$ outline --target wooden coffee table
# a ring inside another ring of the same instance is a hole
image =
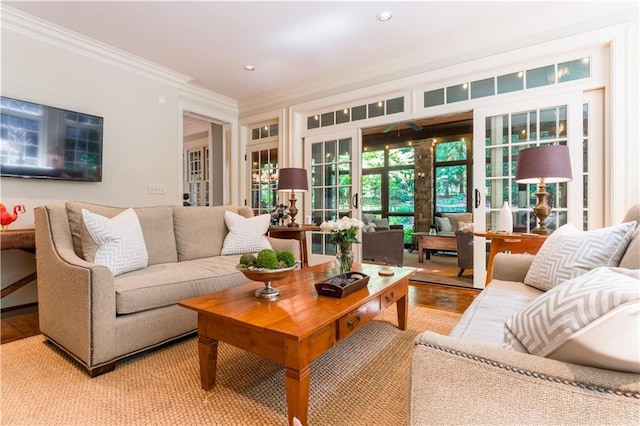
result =
[[[282,292],[277,300],[258,299],[254,295],[255,290],[265,284],[255,282],[180,302],[179,305],[198,312],[198,342],[201,384],[203,389],[208,390],[215,386],[218,341],[224,342],[262,356],[285,366],[285,382],[289,424],[293,422],[294,417],[306,425],[307,421],[310,378],[309,363],[360,329],[369,321],[394,302],[397,306],[399,328],[406,331],[408,308],[408,280],[415,270],[411,268],[393,268],[395,275],[388,277],[379,276],[380,265],[356,264],[353,271],[360,271],[370,276],[369,285],[341,299],[317,295],[314,284],[339,274],[336,262],[329,262],[293,272],[289,277],[273,284]]]

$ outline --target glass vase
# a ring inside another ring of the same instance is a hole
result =
[[[346,246],[339,246],[339,250],[336,256],[338,261],[339,268],[340,274],[344,274],[351,271],[353,264],[353,253],[350,245]]]

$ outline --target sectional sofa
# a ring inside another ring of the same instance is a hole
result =
[[[499,254],[495,258],[493,279],[467,309],[448,337],[429,332],[421,333],[415,341],[412,360],[409,416],[408,423],[412,425],[441,424],[597,424],[640,424],[640,226],[640,204],[630,209],[620,225],[600,230],[585,232],[570,227],[557,229],[546,241],[536,256]]]
[[[52,342],[78,361],[93,376],[111,371],[120,359],[190,334],[197,329],[197,313],[178,306],[178,301],[249,282],[247,278],[235,268],[242,252],[260,250],[255,244],[268,246],[278,250],[291,250],[298,261],[300,257],[299,241],[264,237],[269,221],[268,215],[254,217],[250,208],[241,206],[201,207],[163,206],[127,209],[80,202],[68,202],[64,207],[52,204],[36,207],[35,216],[40,331]],[[122,233],[113,241],[138,243],[137,249],[116,246],[111,252],[96,242],[96,231]],[[234,228],[255,230],[248,240],[239,239],[228,225],[232,218]],[[111,255],[118,257],[117,262],[109,263]],[[122,253],[130,253],[124,263]],[[245,227],[244,219],[252,226]],[[90,232],[86,223],[92,224]],[[132,218],[135,226],[129,226]]]

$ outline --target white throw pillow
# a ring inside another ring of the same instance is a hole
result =
[[[629,243],[636,225],[635,221],[593,231],[581,231],[571,224],[562,226],[548,237],[536,255],[525,277],[524,283],[541,290],[546,291],[570,279],[583,274],[595,268],[603,266],[617,267]]]
[[[505,325],[505,346],[517,348],[524,346],[529,353],[577,364],[622,371],[640,373],[640,271],[601,267],[552,289],[537,298],[527,306],[515,314]]]
[[[224,218],[227,227],[229,231],[224,240],[221,255],[226,255],[252,253],[257,253],[264,249],[270,249],[271,245],[265,235],[269,227],[271,216],[268,214],[247,218],[230,211],[225,211]]]
[[[146,267],[148,263],[148,255],[140,223],[137,215],[133,209],[129,208],[110,219],[82,208],[83,220],[87,230],[98,247],[93,259],[86,259],[96,264],[104,266],[110,269],[114,276],[134,270]]]

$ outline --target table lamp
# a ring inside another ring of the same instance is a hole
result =
[[[536,195],[538,204],[533,209],[535,215],[538,219],[538,226],[532,232],[536,234],[548,235],[553,231],[545,226],[545,221],[551,212],[551,208],[547,203],[547,197],[546,184],[565,182],[572,180],[572,175],[569,152],[569,148],[564,145],[544,145],[521,150],[518,155],[518,160],[515,179],[516,183],[529,184],[537,184],[537,190]]]
[[[295,217],[297,214],[295,191],[308,191],[308,182],[306,169],[298,168],[282,168],[279,170],[278,185],[278,191],[291,191],[290,196],[290,205],[289,209],[291,217],[291,222],[287,225],[290,227],[296,227],[300,226],[295,221]]]

